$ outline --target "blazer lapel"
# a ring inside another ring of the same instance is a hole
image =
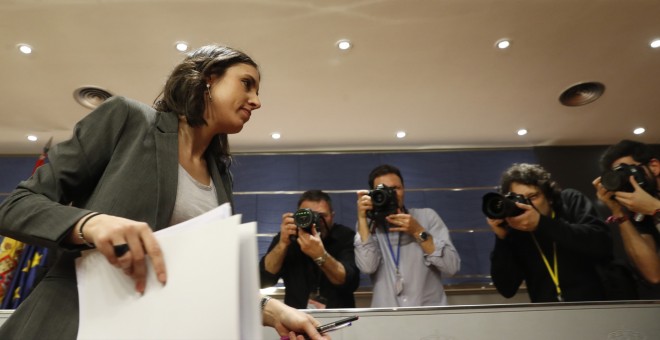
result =
[[[155,231],[169,226],[170,221],[176,198],[176,194],[178,182],[178,117],[172,113],[163,113],[159,112],[156,122],[156,128],[155,139],[156,151],[157,171],[156,175],[158,180],[158,199]]]

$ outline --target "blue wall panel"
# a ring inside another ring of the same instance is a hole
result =
[[[405,201],[407,207],[429,207],[434,209],[448,226],[453,241],[462,259],[462,269],[454,278],[446,279],[445,283],[489,282],[489,254],[493,246],[494,238],[481,212],[481,198],[484,193],[495,190],[502,172],[513,163],[520,162],[538,163],[532,148],[524,149],[427,151],[413,152],[371,152],[357,153],[236,155],[232,171],[234,176],[235,212],[243,215],[243,221],[257,221],[259,236],[258,240],[259,256],[264,255],[273,235],[279,231],[282,213],[295,211],[298,198],[303,191],[310,189],[321,189],[329,192],[333,200],[336,222],[354,228],[356,217],[356,190],[368,188],[368,174],[376,166],[387,163],[399,167],[403,174],[406,188]],[[0,192],[5,195],[13,189],[18,182],[29,177],[37,157],[0,157]],[[370,286],[369,277],[362,275],[362,285]]]
[[[260,235],[259,255],[264,256],[272,234],[278,233],[282,213],[295,211],[298,198],[303,191],[310,189],[321,189],[329,192],[333,200],[336,222],[354,228],[356,217],[356,190],[368,188],[368,174],[376,166],[387,163],[399,167],[403,174],[406,189],[405,200],[407,207],[429,207],[434,209],[448,226],[453,241],[462,259],[462,270],[444,283],[489,282],[489,254],[495,241],[481,211],[481,198],[484,193],[496,190],[502,172],[514,163],[538,163],[532,149],[508,149],[503,150],[472,150],[450,151],[310,154],[262,155],[237,155],[233,170],[235,183],[236,213],[244,212],[244,221],[250,221],[249,216],[256,216]],[[363,274],[362,285],[370,285],[369,278]]]

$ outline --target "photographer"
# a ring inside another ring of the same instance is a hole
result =
[[[319,190],[312,190],[304,192],[298,202],[298,213],[285,213],[282,217],[280,231],[273,239],[266,254],[260,261],[261,288],[274,286],[282,276],[285,287],[285,303],[292,307],[301,309],[340,308],[355,308],[355,302],[353,293],[359,285],[359,271],[355,264],[353,242],[355,232],[347,227],[333,222],[334,213],[330,196]]]
[[[382,165],[372,170],[369,176],[369,184],[371,191],[364,190],[358,191],[357,208],[358,212],[357,233],[355,240],[356,264],[361,271],[370,274],[373,284],[373,295],[371,307],[438,306],[447,304],[447,299],[442,285],[441,277],[454,275],[460,268],[460,258],[450,239],[448,229],[436,212],[429,208],[408,209],[404,208],[404,193],[403,178],[398,168],[388,165]]]
[[[596,179],[593,183],[597,191],[597,196],[610,210],[612,214],[608,219],[608,223],[618,224],[626,253],[645,281],[654,284],[660,283],[660,255],[658,247],[660,236],[658,229],[660,225],[660,201],[658,197],[658,185],[660,185],[660,161],[649,145],[629,140],[624,140],[607,149],[601,157],[600,166],[604,172],[603,176]]]
[[[501,193],[512,193],[517,200],[515,204],[516,210],[499,216],[487,210],[488,203],[484,200],[484,212],[488,216],[487,221],[496,236],[495,247],[491,254],[491,275],[495,286],[500,294],[508,298],[516,294],[522,282],[525,281],[531,302],[584,301],[606,300],[605,291],[598,272],[598,265],[610,262],[612,255],[612,242],[608,226],[596,217],[596,213],[590,201],[578,191],[571,189],[561,190],[548,172],[538,165],[526,164],[515,164],[503,173],[501,181]]]

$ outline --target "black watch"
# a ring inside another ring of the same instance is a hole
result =
[[[424,242],[430,238],[430,235],[425,231],[423,231],[419,233],[417,238],[417,242],[421,243]]]

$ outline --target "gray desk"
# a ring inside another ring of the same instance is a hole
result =
[[[407,340],[461,340],[500,339],[515,340],[519,339],[548,340],[566,339],[587,340],[655,340],[660,339],[660,301],[625,301],[610,303],[572,303],[483,305],[422,308],[374,309],[366,308],[339,310],[308,310],[322,323],[327,323],[349,315],[357,315],[361,318],[351,326],[330,334],[333,340],[365,340],[378,339]],[[263,328],[263,340],[276,340],[280,337],[270,328]],[[0,310],[0,324],[11,315],[12,310]]]

